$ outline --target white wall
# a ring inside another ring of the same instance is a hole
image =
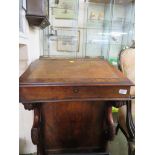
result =
[[[35,27],[30,27],[25,17],[25,11],[23,10],[22,9],[21,13],[23,25],[23,32],[20,32],[19,41],[19,76],[24,72],[30,63],[36,59],[38,59],[40,55],[39,34],[39,28]],[[32,153],[36,152],[36,146],[32,144],[31,137],[31,130],[33,122],[33,111],[29,111],[25,110],[22,104],[20,102],[19,107],[19,153],[21,154],[25,154]]]

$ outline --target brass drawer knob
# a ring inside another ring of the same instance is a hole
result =
[[[74,88],[73,91],[74,93],[78,93],[79,91],[79,89],[78,88]]]

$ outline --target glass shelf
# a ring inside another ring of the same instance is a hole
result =
[[[91,3],[87,0],[86,2],[78,0],[59,0],[60,4],[55,4],[55,0],[50,0],[49,16],[51,24],[43,33],[42,36],[44,42],[42,52],[43,50],[43,56],[57,57],[59,58],[63,57],[76,58],[94,58],[98,57],[103,58],[108,60],[117,62],[118,58],[118,54],[124,47],[129,45],[134,38],[134,25],[135,27],[134,18],[134,3],[130,0],[125,0],[125,3],[122,3],[121,0],[115,0],[115,4],[112,0],[103,0],[105,1],[98,0],[99,3],[94,3],[95,1],[91,0]],[[106,3],[100,3],[104,1]]]

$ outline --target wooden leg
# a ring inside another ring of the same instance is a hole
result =
[[[129,137],[127,138],[128,142],[128,154],[130,155],[134,155],[135,153],[135,126],[133,122],[132,114],[132,110],[131,105],[132,107],[131,103],[132,105],[131,101],[127,101],[126,107],[127,105],[127,111],[126,124],[128,131]]]
[[[135,143],[133,142],[128,142],[128,155],[135,155]]]
[[[127,104],[127,112],[126,123],[130,138],[133,139],[135,138],[135,126],[133,122],[132,113],[131,108],[132,110],[131,105],[132,107],[131,103],[132,105],[131,101],[128,101]]]
[[[45,155],[44,150],[42,146],[43,145],[38,144],[37,147],[37,155]]]

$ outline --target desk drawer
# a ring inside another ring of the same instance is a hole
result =
[[[58,86],[60,87],[54,86],[36,86],[38,87],[33,86],[33,87],[26,86],[24,87],[20,87],[20,101],[23,102],[40,102],[45,101],[43,102],[67,101],[80,100],[78,101],[87,100],[112,100],[127,99],[129,98],[129,94],[130,88],[129,86],[73,86]]]

